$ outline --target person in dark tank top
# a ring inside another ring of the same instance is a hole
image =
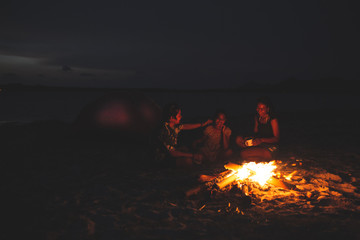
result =
[[[274,113],[273,109],[273,105],[268,97],[262,97],[257,100],[257,106],[256,110],[257,112],[254,118],[254,136],[250,138],[251,137],[236,136],[236,144],[242,148],[240,154],[243,160],[256,161],[267,161],[272,159],[278,151],[279,146],[278,145],[280,139],[280,135],[278,119]]]

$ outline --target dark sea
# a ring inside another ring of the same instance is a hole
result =
[[[222,91],[216,92],[193,92],[189,91],[179,92],[171,92],[151,91],[149,90],[142,93],[155,101],[161,107],[170,102],[177,102],[183,108],[183,120],[204,117],[211,117],[218,108],[224,109],[231,116],[245,115],[254,113],[257,98],[265,95],[270,97],[278,113],[301,112],[334,111],[335,112],[360,110],[360,96],[343,94],[327,93],[268,93],[266,94],[253,92],[249,93],[239,92],[226,92]],[[0,123],[11,122],[25,123],[35,121],[57,120],[71,123],[70,122],[74,121],[82,109],[87,105],[95,101],[110,92],[97,90],[91,91],[67,91],[4,91],[0,92]]]

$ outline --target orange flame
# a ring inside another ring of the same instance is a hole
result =
[[[259,185],[263,187],[271,177],[275,175],[274,170],[278,167],[275,165],[275,161],[272,161],[268,163],[259,163],[251,162],[243,164],[237,171],[236,173],[235,173],[238,179],[243,181],[246,179],[248,179],[258,183]]]

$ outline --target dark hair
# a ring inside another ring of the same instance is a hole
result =
[[[166,105],[165,105],[163,109],[163,121],[169,121],[171,117],[176,118],[176,116],[181,109],[179,105],[175,103],[171,103]]]
[[[227,116],[227,112],[226,114],[225,110],[221,109],[217,109],[214,115],[213,116],[213,120],[217,119],[220,114],[226,115],[225,116],[226,120],[228,117]]]
[[[272,102],[268,96],[264,96],[257,98],[257,104],[261,103],[265,105],[269,108],[269,115],[271,116],[275,114],[275,110]]]

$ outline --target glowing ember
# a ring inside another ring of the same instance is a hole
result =
[[[297,171],[296,170],[294,171],[288,175],[284,176],[285,179],[289,181],[291,181],[291,180],[293,176]]]
[[[273,172],[276,168],[275,161],[272,161],[268,163],[259,163],[251,162],[243,164],[237,171],[236,174],[238,180],[242,180],[248,179],[253,181],[259,183],[259,185],[264,186],[269,179],[276,174]]]

